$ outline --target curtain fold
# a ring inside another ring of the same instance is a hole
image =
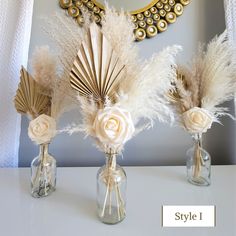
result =
[[[225,16],[226,26],[228,33],[229,40],[236,48],[236,0],[224,0]],[[235,156],[236,152],[236,149],[234,143],[235,143],[235,139],[236,129],[234,128],[233,138],[231,143],[232,149],[232,153],[233,153],[231,162],[235,164],[236,162]],[[236,117],[236,93],[235,91],[234,104],[234,111]],[[234,59],[236,60],[236,55],[234,55]]]
[[[230,42],[235,44],[236,46],[236,0],[224,0],[225,13],[226,25],[228,31],[229,37]]]
[[[21,120],[20,116],[16,113],[13,102],[14,97],[18,84],[21,65],[27,66],[29,44],[30,40],[33,6],[33,0],[22,0],[18,1],[14,0],[0,0],[0,78],[0,167],[18,167],[18,155]]]
[[[225,16],[226,26],[228,33],[229,40],[236,48],[236,0],[224,0]],[[236,114],[236,92],[235,95],[234,102],[235,116]],[[236,55],[234,55],[235,57],[234,59],[236,60]]]

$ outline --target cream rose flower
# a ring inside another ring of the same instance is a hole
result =
[[[51,117],[44,114],[42,114],[35,119],[30,122],[29,125],[28,130],[28,134],[31,140],[36,143],[39,144],[50,142],[50,141],[56,134],[56,120]]]
[[[108,107],[106,108],[98,111],[97,115],[94,121],[93,127],[94,129],[95,135],[99,140],[103,144],[115,147],[123,144],[129,140],[132,136],[135,130],[135,129],[130,113],[126,110],[116,107]]]
[[[182,117],[183,119],[186,130],[193,134],[200,133],[205,133],[211,126],[213,122],[213,118],[206,109],[197,107],[195,107],[183,113]]]

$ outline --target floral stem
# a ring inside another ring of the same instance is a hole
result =
[[[121,208],[120,206],[121,212],[122,217],[125,213],[124,200],[123,200],[121,195],[120,188],[117,183],[117,190],[120,204]]]
[[[200,176],[201,168],[204,164],[204,163],[201,152],[201,147],[202,145],[201,140],[201,136],[202,135],[198,134],[196,140],[194,151],[194,163],[195,161],[194,170],[194,177],[197,178]]]
[[[47,145],[49,144],[41,144],[40,147],[40,154],[41,158],[39,168],[38,166],[37,171],[34,179],[32,183],[34,186],[37,180],[38,182],[38,196],[40,196],[41,194],[42,189],[45,194],[47,192],[48,184],[49,181],[48,180],[46,165],[47,161],[47,157],[46,153]]]
[[[117,191],[118,186],[116,183],[115,193],[116,191],[116,197],[117,207],[118,219],[120,220],[121,219],[120,204],[120,200],[118,194],[118,189]]]
[[[108,192],[110,192],[110,175],[109,177],[107,187],[104,201],[103,206],[101,217],[104,217],[106,205],[107,200],[108,196]]]
[[[109,192],[109,213],[111,216],[112,210],[112,198],[111,189]]]
[[[117,214],[118,220],[120,221],[122,216],[125,214],[124,209],[124,202],[121,196],[120,188],[118,183],[114,180],[114,176],[116,173],[116,154],[109,150],[109,153],[107,153],[108,158],[107,161],[106,168],[107,174],[103,177],[105,178],[104,182],[106,183],[106,191],[101,214],[101,217],[104,217],[105,215],[107,203],[108,201],[108,212],[111,216],[112,212],[112,193],[114,190],[116,204]]]

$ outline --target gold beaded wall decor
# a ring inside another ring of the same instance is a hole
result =
[[[166,31],[168,27],[168,24],[172,24],[176,21],[177,17],[183,14],[184,8],[186,6],[190,3],[190,0],[149,0],[151,1],[146,7],[130,12],[132,20],[134,24],[134,34],[137,41],[141,41],[146,38],[150,38],[155,36],[159,33]],[[60,5],[63,9],[67,10],[68,14],[76,20],[81,27],[84,21],[81,9],[88,12],[91,16],[94,21],[99,24],[101,21],[101,19],[105,13],[105,7],[100,3],[96,0],[59,0]]]

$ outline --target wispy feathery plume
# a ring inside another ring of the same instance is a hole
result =
[[[173,122],[173,113],[169,106],[166,95],[173,87],[172,81],[176,78],[176,69],[175,56],[182,49],[178,46],[169,47],[144,62],[139,59],[139,52],[138,47],[134,40],[134,26],[131,20],[130,15],[123,11],[117,12],[114,8],[110,8],[106,4],[106,13],[101,22],[103,28],[99,28],[95,23],[90,23],[86,19],[86,25],[82,28],[78,27],[77,23],[71,18],[58,13],[51,18],[46,20],[44,29],[55,43],[59,49],[58,61],[62,69],[59,82],[54,85],[54,93],[52,93],[52,108],[51,112],[52,116],[56,118],[68,105],[65,99],[63,99],[63,94],[69,94],[69,101],[75,99],[80,105],[80,109],[84,121],[76,126],[67,127],[66,130],[71,133],[79,131],[84,131],[86,135],[93,136],[101,149],[108,147],[101,142],[96,137],[96,135],[94,123],[99,113],[107,108],[118,108],[117,112],[129,119],[132,117],[132,121],[136,128],[135,134],[146,128],[151,127],[156,119],[163,122]],[[71,87],[67,86],[70,79]]]
[[[32,61],[32,65],[34,78],[41,87],[41,93],[47,95],[50,99],[50,114],[54,119],[58,120],[64,112],[71,110],[74,106],[76,102],[73,91],[70,85],[68,78],[69,76],[65,76],[65,72],[60,73],[59,68],[56,57],[57,55],[52,54],[49,50],[49,46],[44,46],[40,47],[37,47],[33,55]]]
[[[142,118],[146,119],[150,122],[151,126],[156,118],[157,119],[162,122],[173,122],[173,116],[172,111],[168,105],[168,100],[166,96],[168,92],[172,87],[171,82],[175,79],[176,75],[176,68],[175,57],[180,50],[181,50],[181,46],[173,46],[165,49],[159,53],[153,55],[150,59],[145,61],[142,66],[140,61],[136,64],[138,64],[136,71],[133,71],[133,75],[135,79],[132,84],[128,86],[125,80],[122,85],[121,83],[120,91],[126,95],[121,101],[122,105],[123,106],[130,110],[131,114],[135,121],[138,121]]]
[[[174,106],[177,120],[181,121],[182,114],[194,107],[199,107],[205,109],[213,116],[214,121],[217,121],[219,116],[227,115],[231,116],[228,112],[228,108],[218,106],[232,99],[236,90],[236,62],[233,56],[235,52],[235,48],[228,42],[227,31],[219,36],[216,36],[205,48],[204,45],[200,45],[198,52],[192,61],[191,65],[185,66],[178,66],[178,77],[175,83],[175,89],[171,91],[171,98],[174,98]]]
[[[106,13],[101,22],[102,26],[102,31],[103,33],[111,44],[113,48],[116,52],[119,52],[119,55],[122,60],[124,64],[133,64],[138,58],[138,45],[133,41],[135,40],[133,31],[134,29],[134,25],[131,19],[131,15],[126,12],[122,10],[118,12],[115,8],[111,7],[110,8],[108,4],[107,3],[105,7],[106,9]]]
[[[81,43],[87,28],[85,23],[83,28],[79,27],[75,20],[67,16],[65,12],[61,12],[59,13],[55,13],[52,17],[48,18],[44,18],[44,23],[43,30],[48,34],[51,39],[55,44],[59,51],[58,58],[64,72],[69,75],[73,62]]]
[[[51,90],[57,76],[57,72],[56,63],[57,63],[56,56],[51,54],[48,46],[44,46],[42,47],[36,47],[35,51],[34,51],[31,64],[32,64],[33,74],[34,79],[46,89]]]
[[[206,47],[200,44],[198,52],[193,59],[191,64],[187,66],[178,66],[177,71],[177,77],[175,81],[173,81],[174,89],[171,89],[169,93],[169,97],[175,116],[176,124],[179,125],[192,135],[195,141],[193,152],[193,156],[191,155],[191,162],[193,162],[191,169],[188,170],[188,178],[194,183],[198,185],[209,185],[209,176],[205,177],[209,170],[209,159],[204,157],[206,152],[202,148],[202,134],[212,127],[213,122],[220,122],[219,117],[226,115],[234,119],[232,115],[228,113],[229,111],[227,107],[221,106],[224,102],[231,100],[234,96],[236,89],[236,62],[233,55],[235,54],[235,47],[229,43],[226,30],[224,33],[215,37]]]

